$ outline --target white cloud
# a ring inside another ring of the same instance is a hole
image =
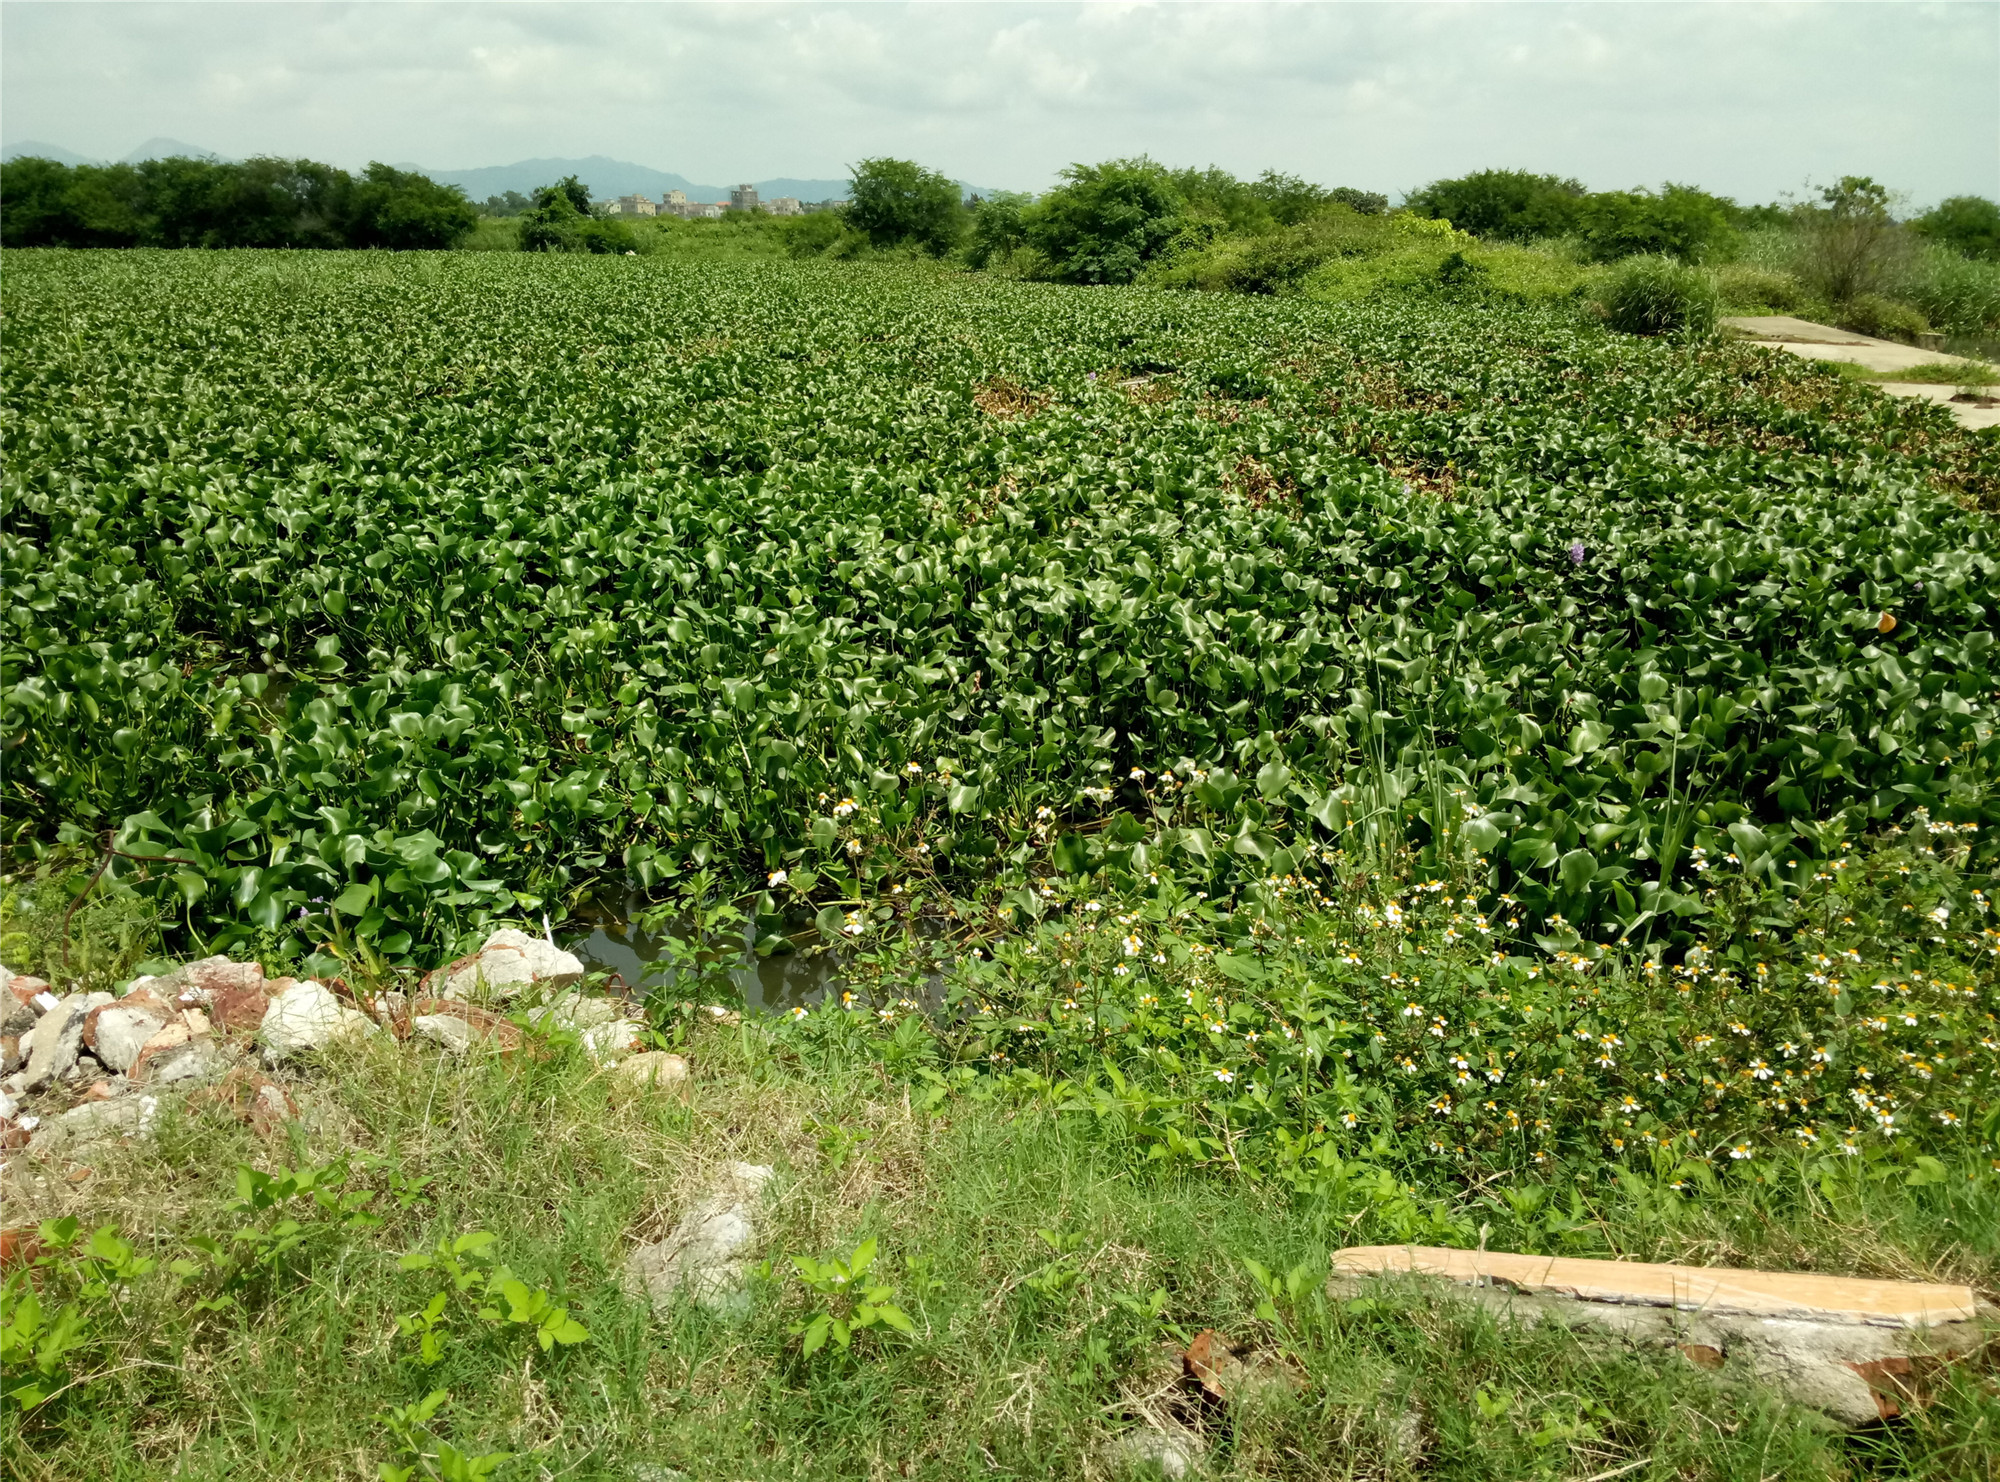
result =
[[[1676,178],[1758,200],[1845,172],[1876,174],[1923,200],[1954,192],[2000,193],[2000,6],[1988,4],[1003,4],[709,5],[689,4],[51,4],[12,0],[0,9],[0,132],[112,158],[161,133],[231,154],[300,153],[355,166],[373,157],[458,167],[536,156],[610,154],[707,180],[835,175],[866,154],[901,153],[982,184],[1042,188],[1065,163],[1131,153],[1252,173],[1269,165],[1323,180],[1400,192],[1434,177],[1492,165],[1554,170],[1605,188]]]

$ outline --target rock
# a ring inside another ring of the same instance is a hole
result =
[[[1280,1356],[1234,1345],[1213,1329],[1205,1329],[1194,1338],[1183,1358],[1184,1372],[1214,1399],[1256,1404],[1301,1391],[1304,1384],[1303,1376]]]
[[[132,1073],[133,1081],[153,1087],[182,1083],[203,1084],[220,1079],[231,1070],[233,1063],[227,1053],[217,1046],[212,1038],[187,1040],[149,1052]]]
[[[0,966],[0,975],[4,975],[8,992],[18,1005],[28,1008],[30,1012],[37,1016],[47,1011],[48,1005],[41,1001],[45,996],[52,999],[51,985],[45,980],[30,975],[16,974]]]
[[[662,1087],[690,1080],[691,1071],[686,1060],[681,1055],[660,1051],[651,1051],[632,1055],[618,1063],[612,1070],[613,1080],[618,1083],[642,1087]]]
[[[550,990],[572,987],[581,982],[585,972],[579,959],[544,939],[509,927],[494,932],[479,952],[457,960],[427,976],[422,986],[426,993],[446,998],[513,997],[531,985]]]
[[[212,995],[228,991],[263,990],[266,977],[259,962],[237,963],[225,956],[215,956],[182,966],[167,980],[198,993]]]
[[[719,1186],[681,1217],[667,1238],[635,1249],[627,1259],[622,1283],[633,1296],[649,1299],[656,1313],[665,1317],[682,1294],[710,1310],[734,1314],[744,1309],[742,1287],[747,1270],[747,1257],[759,1238],[754,1217],[763,1189],[774,1174],[769,1166],[732,1163]]]
[[[23,1061],[20,1037],[12,1034],[0,1036],[0,1075],[10,1075],[20,1068]]]
[[[0,1034],[9,1037],[18,1037],[31,1033],[42,1013],[35,1005],[33,994],[24,1000],[11,993],[0,994]]]
[[[156,1009],[148,1005],[133,1005],[128,1000],[96,1009],[85,1023],[83,1040],[107,1067],[121,1073],[128,1071],[153,1037],[167,1026],[169,1015],[164,1008]]]
[[[1202,1453],[1199,1440],[1187,1431],[1168,1432],[1151,1429],[1135,1429],[1110,1438],[1103,1447],[1104,1460],[1110,1470],[1119,1475],[1156,1475],[1168,1479],[1186,1478],[1193,1473]]]
[[[580,1036],[583,1049],[593,1062],[601,1066],[613,1066],[625,1056],[641,1048],[644,1043],[640,1036],[646,1031],[643,1024],[621,1019],[584,1029]]]
[[[150,1136],[159,1105],[159,1097],[152,1095],[141,1095],[112,1100],[84,1103],[49,1121],[35,1132],[31,1145],[37,1150],[97,1141],[114,1136]]]
[[[256,987],[224,990],[202,996],[206,1007],[205,1017],[224,1034],[237,1032],[255,1035],[260,1029],[273,997],[267,986],[261,985]],[[290,980],[279,980],[289,986],[297,986]]]
[[[455,1016],[438,1014],[417,1016],[410,1020],[413,1037],[435,1044],[451,1054],[464,1054],[470,1047],[474,1032],[472,1026],[465,1020]]]
[[[529,1014],[529,1022],[539,1029],[551,1025],[565,1029],[580,1030],[622,1019],[627,1005],[614,999],[591,997],[572,991]]]
[[[1670,1350],[1713,1350],[1723,1363],[1742,1362],[1761,1380],[1843,1424],[1861,1425],[1894,1415],[1919,1389],[1920,1370],[1976,1349],[1985,1341],[1981,1325],[1996,1314],[1967,1287],[1629,1262],[1551,1258],[1415,1247],[1366,1247],[1337,1252],[1328,1291],[1344,1296],[1371,1275],[1401,1274],[1433,1279],[1515,1321],[1605,1334],[1638,1346]]]
[[[692,1482],[687,1473],[662,1464],[640,1462],[634,1465],[631,1472],[632,1482]]]
[[[218,1104],[226,1108],[240,1121],[249,1125],[261,1135],[268,1135],[283,1123],[298,1118],[298,1106],[285,1090],[269,1078],[241,1066],[231,1070],[214,1085],[195,1094],[196,1101]]]
[[[324,1050],[340,1042],[377,1031],[373,1021],[359,1011],[343,1006],[330,990],[314,979],[296,982],[270,1000],[257,1033],[268,1057],[276,1059],[291,1055]]]
[[[30,1091],[40,1089],[54,1082],[74,1065],[81,1048],[84,1022],[89,1012],[81,995],[59,1001],[54,1008],[43,1014],[26,1046],[28,1053],[22,1088]]]

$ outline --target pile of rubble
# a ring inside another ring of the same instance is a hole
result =
[[[632,1082],[658,1084],[685,1079],[689,1070],[680,1056],[641,1050],[644,1025],[636,1004],[620,996],[593,996],[583,991],[584,965],[551,942],[510,928],[493,933],[481,950],[428,974],[411,993],[358,994],[343,981],[265,977],[261,965],[213,957],[131,982],[122,993],[57,993],[45,980],[0,969],[0,1151],[146,1132],[164,1095],[198,1091],[220,1096],[260,1122],[297,1113],[289,1094],[264,1073],[383,1034],[456,1056],[481,1046],[512,1053],[523,1045],[522,1019],[533,1030],[560,1029],[576,1033],[590,1058]]]

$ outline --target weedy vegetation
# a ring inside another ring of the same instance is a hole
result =
[[[2000,1429],[1990,1361],[1956,1367],[1903,1423],[1834,1437],[1745,1380],[1548,1332],[1523,1335],[1415,1288],[1335,1301],[1320,1282],[1330,1250],[1374,1240],[2000,1282],[1994,993],[1995,445],[1928,404],[1888,400],[1827,369],[1692,335],[1615,336],[1578,303],[1478,291],[1486,248],[1455,245],[1399,298],[1074,289],[902,265],[484,253],[422,258],[39,254],[9,257],[4,328],[6,960],[92,983],[209,949],[388,986],[511,921],[561,922],[601,891],[635,889],[688,990],[652,999],[653,1029],[697,1067],[683,1095],[611,1086],[574,1038],[519,1021],[521,1050],[441,1065],[384,1037],[292,1075],[303,1116],[258,1130],[202,1100],[162,1101],[152,1136],[9,1189],[9,1221],[40,1229],[7,1276],[5,1451],[13,1475],[482,1477],[1112,1475],[1107,1439],[1173,1409],[1217,1477],[1967,1477],[1991,1471]],[[729,1159],[779,1170],[745,1303],[658,1318],[616,1279],[628,1246],[663,1233]],[[716,945],[747,927],[760,952],[842,948],[839,991],[783,1017],[688,1014],[727,988]],[[1177,1387],[1178,1350],[1208,1327],[1282,1355],[1299,1387],[1221,1409]]]

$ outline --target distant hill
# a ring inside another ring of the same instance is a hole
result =
[[[171,137],[157,136],[139,146],[123,157],[122,163],[134,164],[163,158],[180,157],[226,159],[213,152]],[[62,147],[37,140],[25,140],[0,148],[0,160],[10,160],[21,157],[47,158],[68,166],[102,164],[102,160],[78,154]]]
[[[0,148],[0,161],[8,161],[24,157],[45,158],[70,167],[98,162],[63,148],[37,140],[25,140]]]
[[[728,202],[731,186],[698,184],[681,175],[600,155],[583,158],[536,158],[510,164],[444,170],[401,161],[396,168],[417,171],[442,184],[460,186],[475,203],[511,190],[525,195],[566,175],[576,174],[599,200],[638,192],[656,200],[670,190],[680,190],[694,202]],[[753,182],[762,199],[790,196],[806,202],[845,198],[849,180],[781,177]],[[225,158],[183,141],[163,136],[150,139],[124,157],[126,164],[175,156]],[[0,160],[33,155],[72,165],[100,162],[39,140],[25,140],[0,150]],[[991,195],[993,190],[959,182],[966,195]]]
[[[412,166],[441,184],[460,185],[475,203],[510,190],[525,194],[574,173],[599,200],[638,192],[656,200],[666,191],[678,189],[694,202],[727,202],[731,186],[695,184],[683,176],[600,155],[581,159],[549,158],[526,160],[509,165],[450,170]],[[845,198],[850,185],[847,179],[807,179],[784,177],[752,182],[763,199],[788,196],[807,202]],[[987,195],[992,191],[958,182],[965,193]]]
[[[215,152],[167,136],[155,136],[126,155],[122,162],[132,164],[153,160],[177,157],[227,159]]]

